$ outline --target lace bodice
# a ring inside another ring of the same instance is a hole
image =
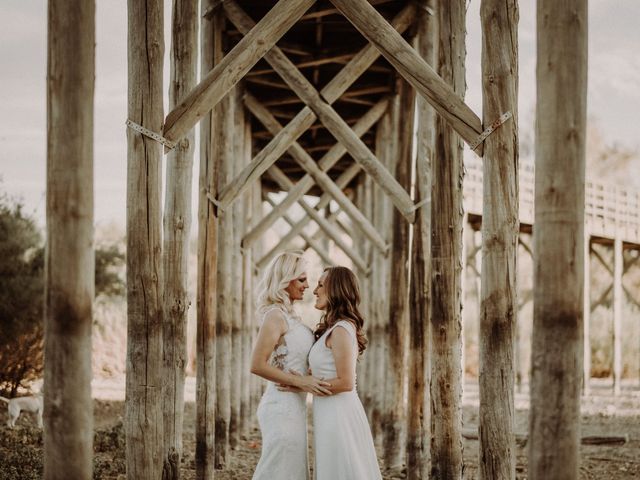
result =
[[[284,371],[294,371],[302,375],[306,375],[308,368],[308,354],[314,342],[314,338],[313,333],[310,328],[303,324],[300,319],[296,314],[287,312],[278,306],[274,306],[265,311],[264,316],[275,309],[280,310],[284,316],[288,329],[286,333],[281,337],[281,340],[272,353],[270,360],[271,364]]]

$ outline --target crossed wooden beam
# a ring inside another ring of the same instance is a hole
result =
[[[352,178],[363,168],[389,196],[396,207],[410,222],[414,221],[416,207],[408,194],[360,138],[382,115],[387,105],[379,102],[352,129],[330,105],[340,98],[355,81],[382,54],[397,70],[435,109],[467,143],[474,144],[482,132],[481,120],[448,85],[400,35],[413,21],[415,9],[412,3],[407,6],[389,24],[367,0],[331,0],[334,5],[363,35],[370,43],[351,59],[334,79],[319,92],[312,85],[276,44],[313,4],[316,0],[280,0],[257,24],[232,0],[223,0],[222,5],[228,18],[244,36],[239,42],[166,117],[163,136],[170,141],[178,141],[236,85],[260,59],[264,58],[287,85],[306,105],[284,128],[266,107],[248,94],[245,98],[245,105],[265,126],[274,137],[255,157],[247,167],[222,189],[214,202],[224,210],[254,181],[267,171],[289,195],[245,236],[243,243],[248,247],[292,204],[298,202],[323,230],[338,243],[327,230],[331,229],[317,209],[334,199],[355,225],[381,250],[387,250],[386,243],[364,215],[359,211],[342,191],[348,180],[333,182],[326,173],[346,152],[357,161],[358,168],[348,169]],[[318,119],[338,141],[317,164],[296,141]],[[287,150],[307,173],[295,186],[274,164]],[[316,182],[326,192],[315,209],[306,204],[301,198]],[[357,265],[362,261],[354,251],[348,252],[341,246]],[[305,220],[292,225],[292,231],[302,232],[300,225]],[[482,143],[475,150],[481,155]]]

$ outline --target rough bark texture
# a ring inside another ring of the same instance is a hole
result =
[[[514,343],[518,308],[517,297],[517,262],[519,223],[518,210],[517,69],[517,41],[518,9],[517,0],[483,0],[481,5],[482,47],[483,123],[489,125],[506,112],[511,112],[514,116],[485,139],[483,170],[482,258],[481,281],[479,394],[480,438],[479,467],[481,479],[515,479],[514,400]]]
[[[416,141],[416,188],[414,197],[416,203],[426,202],[417,212],[413,232],[413,246],[411,256],[411,272],[409,326],[408,391],[407,457],[407,479],[412,480],[428,479],[430,459],[430,450],[429,446],[431,419],[430,396],[430,326],[431,304],[431,209],[432,167],[434,159],[436,111],[421,97],[417,97],[416,102],[418,127]],[[422,0],[418,14],[416,48],[421,57],[432,66],[436,63],[438,43],[438,26],[436,17],[428,13],[436,7],[437,0]]]
[[[436,150],[433,171],[432,210],[432,356],[432,383],[431,387],[432,409],[431,478],[440,480],[459,479],[462,475],[462,422],[461,399],[462,390],[461,359],[461,301],[462,233],[463,207],[462,200],[463,174],[461,138],[439,116],[436,123]],[[463,96],[465,91],[464,66],[465,54],[465,14],[466,8],[464,0],[453,0],[440,3],[437,13],[439,21],[439,43],[438,66],[441,77],[450,84],[458,95]]]
[[[93,411],[91,393],[91,343],[92,305],[94,294],[93,209],[93,109],[95,62],[95,2],[49,0],[48,6],[47,125],[47,216],[45,286],[44,457],[44,478],[52,480],[72,478],[91,479],[93,460]]]
[[[215,343],[216,339],[215,324],[217,305],[216,299],[217,285],[217,249],[218,221],[215,207],[209,200],[207,194],[215,196],[217,192],[217,166],[213,159],[212,150],[211,119],[213,114],[209,112],[200,123],[200,156],[199,185],[197,274],[196,385],[196,448],[195,452],[196,478],[200,480],[210,480],[214,475],[216,364]],[[216,0],[208,0],[201,3],[201,75],[212,69],[214,64],[214,51],[215,33],[214,22],[202,14],[212,8]]]
[[[529,459],[529,478],[533,480],[578,479],[580,408],[580,381],[582,372],[583,270],[586,102],[587,74],[587,2],[540,0],[537,5],[537,96],[534,253],[534,301]],[[550,444],[549,437],[557,440]]]
[[[187,276],[191,219],[191,194],[194,142],[194,133],[192,130],[167,156],[163,247],[164,300],[163,334],[164,338],[163,365],[164,458],[163,479],[179,479],[182,442],[186,353],[186,338],[187,316],[189,305]],[[194,2],[183,0],[173,0],[172,31],[169,100],[170,107],[174,106],[194,85],[196,80],[197,6]]]
[[[127,299],[128,317],[125,418],[126,450],[126,469],[128,479],[160,478],[163,463],[162,360],[162,302],[161,237],[161,180],[162,144],[128,128],[127,221]],[[163,61],[164,49],[163,26],[163,3],[158,0],[130,1],[128,5],[129,31],[128,58],[128,118],[154,132],[161,132],[163,120]]]
[[[408,266],[410,245],[409,236],[410,225],[395,209],[392,213],[392,236],[390,258],[390,282],[388,323],[386,331],[389,343],[389,367],[390,373],[386,385],[389,397],[388,407],[383,418],[384,442],[384,458],[386,466],[393,469],[400,468],[405,464],[406,428],[406,407],[405,403],[407,374],[406,354],[409,306],[409,270]],[[395,172],[395,177],[402,188],[409,191],[411,187],[412,149],[415,103],[415,90],[402,80],[399,84],[399,97],[397,114],[394,122],[398,127],[394,129],[397,137],[398,147],[398,154]]]

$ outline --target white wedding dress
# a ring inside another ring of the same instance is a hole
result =
[[[313,413],[315,464],[314,471],[316,480],[376,480],[382,478],[369,425],[363,408],[354,385],[354,390],[326,397],[314,396],[313,403]],[[313,376],[331,379],[337,376],[334,358],[332,352],[325,344],[326,339],[335,328],[343,328],[349,332],[354,346],[354,355],[358,355],[356,332],[354,325],[348,321],[342,320],[326,331],[313,346],[309,354],[309,363]]]
[[[283,392],[278,390],[276,384],[268,381],[266,390],[256,411],[262,435],[262,450],[260,459],[253,476],[253,480],[309,480],[308,458],[306,393]],[[306,376],[308,369],[308,353],[314,342],[314,336],[311,330],[294,315],[281,309],[287,323],[288,330],[283,336],[281,341],[272,354],[270,363],[284,371],[293,371]],[[264,313],[265,315],[274,308],[280,308],[275,306]]]

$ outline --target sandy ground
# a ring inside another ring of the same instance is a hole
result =
[[[612,446],[581,446],[581,479],[615,479],[628,480],[640,478],[640,387],[636,384],[627,386],[620,397],[613,397],[606,382],[594,382],[594,395],[582,401],[582,435],[628,435],[629,439],[624,445]],[[124,478],[124,436],[121,423],[124,415],[124,379],[118,378],[94,381],[96,439],[93,446],[96,451],[94,462],[95,478],[120,480]],[[41,432],[33,428],[34,420],[23,415],[18,422],[19,426],[12,431],[5,427],[0,427],[0,480],[41,478]],[[260,432],[254,427],[247,437],[242,439],[238,447],[234,452],[226,469],[217,472],[216,480],[239,480],[250,479],[260,454]],[[186,385],[185,436],[184,440],[183,479],[195,479],[194,457],[195,383],[193,378],[189,378]],[[478,386],[472,382],[466,385],[463,400],[464,429],[478,428]],[[464,440],[464,479],[478,479],[478,440]],[[525,392],[516,395],[516,432],[526,434],[528,422],[528,396]],[[527,446],[517,446],[517,479],[526,479]],[[404,478],[404,472],[391,472],[383,470],[385,479]],[[0,422],[4,423],[7,413],[0,407]]]

